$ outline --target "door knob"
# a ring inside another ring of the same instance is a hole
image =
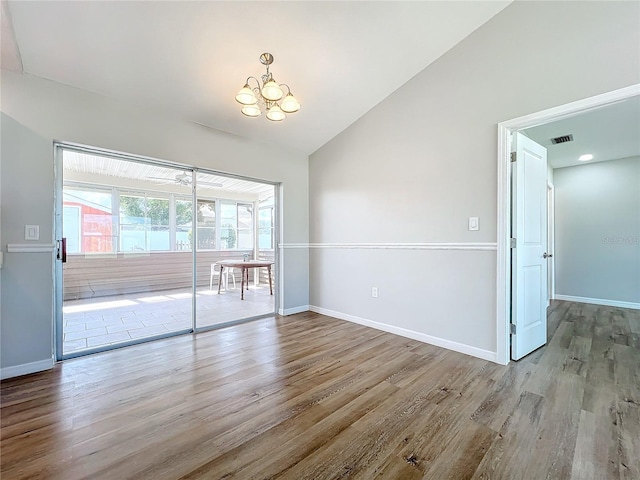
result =
[[[545,252],[544,254],[543,252],[543,257],[544,259],[553,257],[553,254],[549,254]]]

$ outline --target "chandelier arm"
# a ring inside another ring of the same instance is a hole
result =
[[[259,80],[255,77],[251,76],[249,76],[246,81],[246,84],[249,84],[249,80],[251,79],[255,80],[256,84],[257,84],[257,88],[260,89],[261,87]]]
[[[284,84],[279,84],[280,87],[284,87],[283,86],[287,88],[287,95],[292,93],[291,92],[290,87],[286,84],[282,83]],[[286,96],[285,94],[284,96]]]

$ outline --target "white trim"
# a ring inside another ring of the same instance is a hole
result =
[[[0,368],[0,379],[6,379],[38,372],[51,369],[53,368],[54,364],[53,358],[7,367]]]
[[[511,287],[509,274],[510,260],[509,238],[511,225],[510,220],[510,198],[511,194],[510,183],[510,162],[511,144],[510,139],[512,132],[570,117],[598,108],[620,102],[632,97],[640,95],[640,83],[620,89],[513,119],[498,124],[497,191],[497,250],[496,293],[497,363],[507,364],[510,360],[508,327],[509,321]]]
[[[56,246],[53,244],[7,244],[7,252],[12,253],[51,253]]]
[[[551,256],[548,262],[548,277],[549,281],[548,290],[548,303],[550,304],[551,300],[555,299],[555,216],[555,189],[554,184],[548,181],[547,184],[547,226],[548,234],[547,251]]]
[[[303,305],[301,306],[285,309],[280,309],[278,310],[278,314],[282,316],[286,316],[295,314],[309,311],[311,306],[307,305]]]
[[[591,298],[585,297],[572,296],[556,294],[554,299],[558,300],[575,302],[598,305],[632,309],[640,310],[640,303],[629,302],[612,300]]]
[[[493,242],[479,243],[481,242],[453,243],[400,243],[395,242],[391,243],[288,243],[280,244],[279,247],[284,249],[297,248],[332,249],[384,249],[417,250],[484,250],[493,251],[497,250],[497,243]]]
[[[342,320],[348,321],[379,330],[409,338],[457,352],[469,355],[485,360],[496,362],[496,352],[493,352],[429,335],[400,327],[398,327],[331,310],[316,306],[310,305],[308,310]]]
[[[511,187],[510,176],[511,132],[499,123],[498,128],[498,156],[497,211],[497,232],[496,279],[497,284],[496,313],[496,334],[497,362],[504,365],[508,364],[510,360],[510,335],[509,331],[510,317],[510,295],[511,291],[510,268],[510,240],[511,234],[510,209]],[[507,204],[503,203],[507,198]]]
[[[578,115],[582,114],[588,111],[597,109],[627,100],[629,98],[640,95],[640,84],[636,84],[624,88],[601,94],[534,113],[525,115],[499,124],[512,131],[546,124]]]

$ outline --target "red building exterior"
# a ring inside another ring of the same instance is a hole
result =
[[[114,252],[113,245],[113,225],[111,212],[106,210],[101,209],[79,202],[64,201],[64,207],[78,207],[80,211],[80,222],[79,227],[81,243],[81,253],[110,253]]]

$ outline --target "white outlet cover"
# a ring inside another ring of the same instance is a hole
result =
[[[469,217],[468,222],[468,229],[471,231],[475,231],[479,230],[479,217]]]

